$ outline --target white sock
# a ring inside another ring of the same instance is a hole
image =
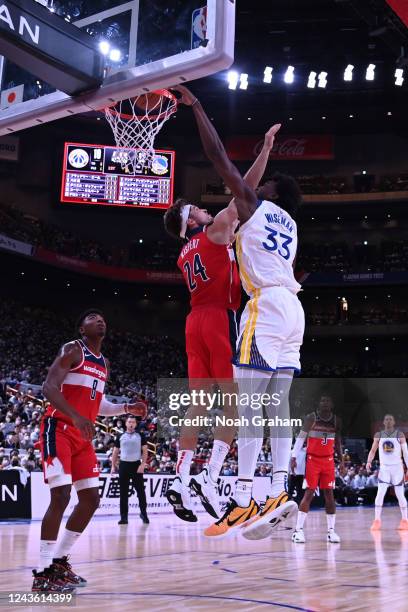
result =
[[[287,470],[282,470],[277,472],[273,472],[272,482],[272,486],[271,497],[278,497],[282,492],[286,490],[287,486],[287,478],[288,474]]]
[[[251,499],[252,495],[253,479],[238,479],[235,492],[234,498],[237,503],[240,507],[245,507],[249,506]]]
[[[41,572],[46,568],[48,568],[52,563],[54,556],[54,552],[56,541],[40,540],[40,553],[39,558],[38,571]]]
[[[211,456],[208,467],[209,471],[210,477],[214,482],[217,482],[221,470],[225,459],[228,453],[230,448],[228,444],[220,440],[214,440]]]
[[[180,477],[183,483],[189,485],[190,468],[194,453],[192,450],[178,450],[178,457],[176,467],[176,475]]]
[[[334,531],[336,515],[334,514],[326,514],[326,515],[328,530],[333,529]]]
[[[56,551],[55,550],[54,558],[61,558],[68,555],[81,534],[82,533],[72,531],[65,528],[61,539],[58,544]]]
[[[296,530],[303,529],[304,524],[307,516],[307,513],[300,511],[298,511],[296,527]]]

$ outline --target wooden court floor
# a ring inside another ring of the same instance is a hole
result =
[[[408,533],[398,533],[399,511],[397,507],[385,508],[383,512],[383,531],[374,538],[369,529],[373,516],[373,508],[339,508],[336,530],[343,539],[340,545],[327,544],[326,539],[326,520],[323,512],[315,511],[310,514],[305,527],[307,543],[303,545],[290,543],[290,531],[280,530],[273,539],[251,542],[238,536],[211,542],[200,533],[209,522],[206,515],[200,515],[200,523],[189,525],[181,522],[171,515],[151,515],[151,524],[145,527],[138,518],[132,517],[128,526],[118,527],[116,518],[111,517],[95,519],[74,550],[71,559],[75,569],[88,580],[88,587],[78,590],[74,612],[81,612],[93,608],[109,611],[215,610],[254,611],[269,609],[324,612],[375,611],[389,609],[393,612],[406,612],[408,608]],[[31,568],[36,566],[40,523],[36,521],[26,524],[0,523],[0,591],[27,590],[31,587]]]

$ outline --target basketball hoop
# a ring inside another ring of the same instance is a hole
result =
[[[120,163],[123,170],[130,170],[134,175],[141,164],[150,165],[155,154],[154,143],[156,136],[170,116],[176,112],[178,101],[174,94],[167,90],[163,89],[120,101],[104,109],[105,116],[113,132],[116,146],[126,150],[117,152],[116,159],[111,159]]]

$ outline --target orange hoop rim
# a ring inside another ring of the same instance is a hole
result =
[[[144,92],[135,97],[128,98],[133,101],[139,97],[145,95],[152,94],[156,94],[162,97],[166,97],[175,103],[174,107],[161,113],[156,114],[134,115],[119,112],[115,107],[120,101],[118,101],[111,105],[107,107],[103,110],[117,116],[127,121],[131,121],[135,119],[141,120],[154,119],[160,119],[167,115],[169,116],[175,112],[176,112],[178,104],[178,100],[176,96],[170,91],[166,89],[161,89],[157,90]]]

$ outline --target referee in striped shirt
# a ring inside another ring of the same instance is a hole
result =
[[[131,481],[136,491],[138,497],[140,510],[140,516],[145,524],[149,523],[147,512],[147,506],[143,475],[147,462],[147,443],[144,435],[136,431],[137,421],[135,416],[128,415],[126,422],[126,432],[116,438],[112,456],[112,473],[116,473],[119,461],[120,508],[121,519],[119,525],[128,524],[129,485]]]

